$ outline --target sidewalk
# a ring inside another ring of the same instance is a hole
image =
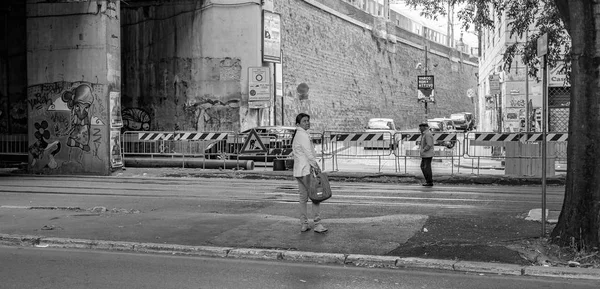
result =
[[[0,244],[18,246],[81,248],[237,258],[271,259],[276,260],[342,264],[356,266],[398,268],[426,268],[480,273],[596,279],[600,279],[600,269],[553,266],[534,250],[533,242],[539,231],[539,223],[519,218],[502,218],[482,220],[476,217],[457,220],[423,215],[398,215],[351,219],[327,219],[330,233],[298,232],[296,218],[263,214],[254,209],[242,214],[234,214],[223,211],[190,211],[177,207],[141,212],[120,208],[56,208],[0,207],[0,214],[6,213],[0,232]],[[112,174],[114,178],[203,178],[292,179],[291,171],[222,171],[216,170],[127,168]],[[447,175],[437,177],[436,182],[442,184],[538,185],[539,178],[518,178],[502,176]],[[377,174],[330,172],[331,181],[406,183],[421,183],[420,176],[408,174]],[[465,230],[461,240],[447,240],[453,230]],[[557,185],[564,184],[564,177],[557,177],[548,182]]]

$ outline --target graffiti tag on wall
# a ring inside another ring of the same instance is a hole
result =
[[[150,116],[145,110],[137,108],[126,108],[122,110],[123,129],[130,131],[146,131],[150,130],[150,126],[151,120]]]
[[[72,170],[84,168],[84,157],[88,156],[87,160],[103,162],[100,154],[102,138],[101,127],[106,124],[106,114],[101,101],[104,90],[104,86],[100,84],[94,84],[86,82],[56,82],[28,87],[27,103],[29,107],[31,120],[35,129],[30,138],[29,152],[33,159],[30,165],[33,170],[46,169],[57,169],[67,165]]]

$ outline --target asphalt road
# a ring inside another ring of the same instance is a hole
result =
[[[515,252],[502,247],[509,241],[538,237],[540,233],[539,223],[524,220],[530,209],[541,207],[540,187],[518,186],[451,186],[437,185],[432,188],[403,184],[333,182],[334,197],[322,205],[322,217],[330,232],[322,236],[318,234],[300,234],[297,216],[297,184],[291,180],[273,180],[173,178],[60,177],[56,176],[2,176],[0,183],[0,234],[31,234],[51,237],[140,242],[156,242],[173,244],[257,248],[283,248],[302,251],[419,257],[523,264],[524,260]],[[547,205],[552,212],[560,210],[563,197],[563,188],[549,187]]]
[[[261,208],[261,213],[295,217],[296,213],[291,207],[295,207],[297,200],[297,183],[292,180],[205,179],[156,178],[152,179],[100,177],[17,176],[0,176],[0,203],[4,206],[46,206],[90,208],[95,206],[116,207],[143,211],[175,209],[179,211],[210,212],[227,210],[234,213],[247,211],[249,204],[254,203]],[[522,186],[467,186],[437,185],[431,188],[408,184],[336,182],[331,184],[335,196],[326,203],[327,215],[333,218],[381,216],[400,213],[407,214],[422,214],[432,216],[482,216],[499,213],[516,214],[526,213],[531,209],[541,207],[541,188]],[[560,210],[563,201],[564,187],[547,187],[547,209],[552,210]],[[349,210],[348,207],[361,207]]]
[[[75,288],[127,288],[162,289],[175,288],[179,289],[254,288],[266,289],[273,288],[368,288],[372,289],[395,288],[460,288],[464,289],[479,288],[598,288],[598,283],[594,280],[572,280],[560,278],[544,278],[453,273],[425,270],[379,269],[371,268],[270,261],[174,256],[96,251],[55,249],[45,248],[16,248],[0,247],[0,258],[2,265],[0,272],[1,287],[5,289],[22,288],[66,289]]]

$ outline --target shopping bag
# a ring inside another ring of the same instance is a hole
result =
[[[329,182],[328,177],[325,173],[322,172],[318,174],[312,170],[308,180],[308,195],[313,203],[319,203],[328,199],[332,196],[332,193]]]

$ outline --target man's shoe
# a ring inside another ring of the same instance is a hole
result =
[[[301,231],[301,232],[305,232],[310,230],[310,228],[308,224],[302,224]]]
[[[318,224],[316,227],[315,225],[314,232],[319,233],[323,233],[327,231],[328,229],[323,226],[324,225]]]
[[[421,185],[427,187],[432,187],[433,185],[433,183],[425,183]]]

